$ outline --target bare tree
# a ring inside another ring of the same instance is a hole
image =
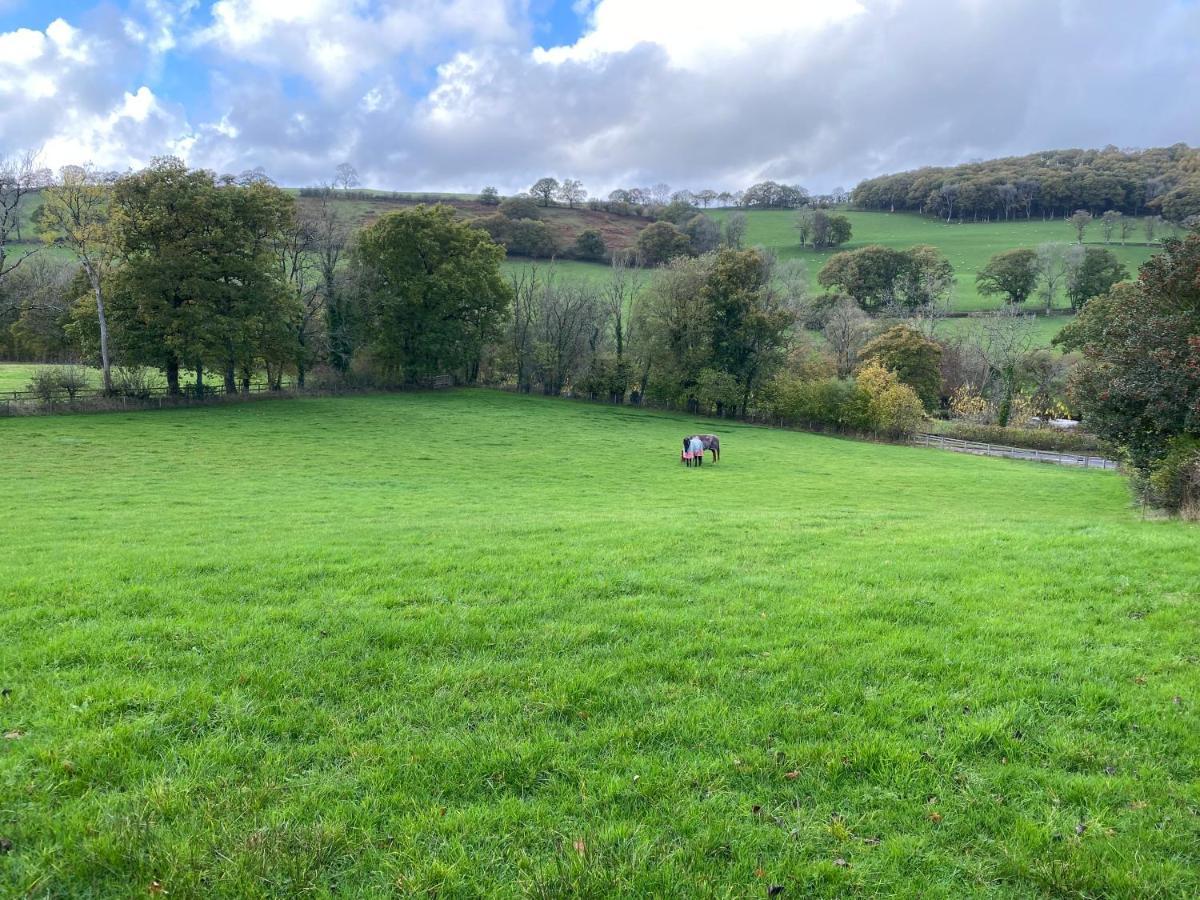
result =
[[[350,240],[351,228],[341,217],[334,203],[332,189],[326,187],[320,192],[317,207],[307,214],[312,245],[321,282],[322,301],[325,312],[329,359],[335,369],[343,373],[348,371],[354,350],[353,325],[349,299],[340,279],[339,266]]]
[[[645,283],[645,276],[642,270],[629,268],[618,256],[614,255],[610,278],[602,291],[602,303],[611,328],[618,364],[623,363],[627,344],[632,340],[632,323],[636,320],[637,304]]]
[[[300,213],[290,226],[273,235],[272,240],[282,276],[296,300],[300,314],[295,324],[298,351],[296,361],[297,384],[303,389],[309,361],[319,353],[320,325],[325,302],[324,280],[319,249],[323,224],[319,211],[316,215],[307,210]]]
[[[1119,228],[1122,245],[1125,245],[1130,234],[1132,234],[1136,224],[1136,219],[1131,216],[1121,216],[1119,223]]]
[[[10,252],[10,243],[20,242],[20,231],[23,202],[27,194],[36,189],[39,183],[40,173],[36,166],[38,151],[26,151],[17,155],[0,158],[0,281],[26,259],[36,253],[38,248],[27,248],[16,253]]]
[[[1148,215],[1143,218],[1143,227],[1147,245],[1153,243],[1155,239],[1156,230],[1163,222],[1161,215]]]
[[[718,199],[719,195],[717,192],[711,189],[705,189],[698,192],[694,195],[696,200],[700,202],[704,208],[708,208],[710,204]]]
[[[1041,294],[1045,302],[1046,311],[1050,312],[1059,287],[1064,284],[1072,272],[1082,261],[1084,253],[1082,247],[1077,244],[1073,245],[1062,242],[1045,242],[1037,246],[1037,265]]]
[[[510,340],[516,372],[518,390],[527,393],[531,390],[532,378],[535,366],[534,353],[534,324],[539,320],[542,285],[539,279],[539,268],[534,264],[512,270],[509,277],[513,296],[513,314],[510,333]]]
[[[337,166],[333,181],[334,186],[340,188],[344,191],[348,191],[360,185],[359,175],[355,167],[348,162],[343,162]]]
[[[854,370],[858,352],[865,343],[870,333],[871,327],[870,319],[852,298],[842,296],[828,312],[823,329],[824,335],[834,353],[839,376],[846,377]]]
[[[587,198],[587,192],[580,181],[575,179],[564,179],[558,187],[556,194],[558,200],[567,204],[569,208],[574,208],[576,204],[581,203]]]
[[[668,184],[660,182],[651,187],[648,192],[653,203],[661,206],[665,205],[670,201],[671,193],[671,189]]]
[[[976,346],[998,384],[1000,390],[998,424],[1006,427],[1016,389],[1019,365],[1032,346],[1033,334],[1033,318],[1020,312],[1016,306],[1004,308],[993,315],[980,319],[980,325],[975,335]]]
[[[534,324],[536,340],[536,356],[543,392],[548,395],[559,395],[580,370],[582,361],[598,328],[599,302],[592,285],[583,284],[560,284],[552,273],[544,280],[541,293],[539,315]]]
[[[39,218],[47,242],[65,246],[75,255],[87,277],[96,305],[103,386],[105,393],[112,393],[111,365],[108,327],[103,286],[116,257],[110,224],[110,208],[111,177],[98,173],[91,165],[63,167],[59,182],[44,189],[44,196]]]

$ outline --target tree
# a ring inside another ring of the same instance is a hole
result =
[[[38,218],[44,241],[53,244],[58,243],[68,248],[78,260],[88,280],[96,305],[103,388],[106,394],[112,392],[111,364],[108,323],[103,287],[116,256],[109,224],[109,199],[112,180],[98,174],[92,167],[71,166],[63,168],[59,182],[44,189]]]
[[[1054,341],[1065,349],[1081,352],[1083,358],[1071,376],[1071,394],[1092,431],[1120,448],[1136,471],[1146,478],[1166,459],[1176,439],[1200,436],[1200,299],[1200,234],[1188,234],[1182,241],[1166,240],[1163,252],[1142,265],[1137,282],[1119,284],[1089,301]]]
[[[721,244],[722,238],[720,225],[716,221],[704,214],[696,214],[682,224],[681,230],[688,236],[692,252],[698,255],[717,250]]]
[[[307,214],[311,227],[312,251],[316,257],[321,286],[322,306],[328,343],[329,362],[334,370],[344,374],[349,370],[359,338],[359,311],[353,303],[343,276],[342,265],[350,237],[350,226],[343,220],[334,201],[332,189],[326,188],[320,192],[317,206]]]
[[[741,204],[747,207],[764,208],[798,208],[808,202],[809,196],[807,190],[795,185],[782,185],[772,181],[765,181],[753,185],[744,192]]]
[[[1033,249],[1019,248],[995,254],[977,274],[976,280],[979,293],[988,296],[998,294],[1004,295],[1008,303],[1014,305],[1023,303],[1034,290],[1038,279],[1037,254]]]
[[[1093,220],[1093,216],[1090,212],[1081,209],[1076,211],[1070,216],[1068,220],[1076,232],[1077,238],[1077,243],[1083,243],[1086,230]]]
[[[355,167],[347,162],[343,162],[336,167],[333,183],[335,187],[339,187],[346,192],[360,185],[359,175]]]
[[[660,182],[651,187],[647,192],[651,203],[660,206],[664,206],[669,202],[671,194],[671,189],[668,184]]]
[[[705,189],[695,193],[695,199],[699,201],[704,208],[707,208],[710,204],[718,199],[719,195],[717,192],[711,189]]]
[[[587,198],[587,192],[580,181],[572,179],[564,179],[555,193],[555,195],[559,201],[567,204],[569,208],[574,208],[576,204],[581,203]]]
[[[560,188],[559,182],[555,178],[549,177],[543,177],[534,183],[530,190],[530,194],[539,200],[542,207],[549,207]]]
[[[645,281],[641,273],[630,269],[614,257],[610,277],[602,290],[601,303],[607,315],[607,320],[611,329],[616,360],[615,380],[622,384],[620,395],[614,391],[610,392],[610,401],[620,403],[624,398],[624,391],[630,381],[632,370],[625,356],[634,336],[633,324],[638,320],[639,304]]]
[[[879,245],[870,245],[851,251],[844,251],[831,256],[818,274],[818,283],[827,288],[837,288],[848,294],[867,310],[877,311],[897,303],[901,278],[912,265],[912,258],[907,252]]]
[[[1037,246],[1037,270],[1041,294],[1045,302],[1046,311],[1050,313],[1059,288],[1082,261],[1084,250],[1078,245],[1073,245],[1062,242],[1045,242]]]
[[[1119,221],[1119,228],[1122,245],[1125,245],[1128,237],[1132,234],[1136,224],[1136,219],[1130,216],[1122,216]]]
[[[32,248],[25,250],[14,258],[10,256],[10,244],[15,240],[19,242],[23,201],[28,193],[39,185],[36,152],[28,151],[13,157],[0,157],[0,281],[37,250]]]
[[[794,225],[798,233],[800,241],[800,246],[804,247],[809,241],[813,228],[814,210],[808,208],[800,210],[796,217]]]
[[[677,256],[689,254],[691,247],[688,237],[675,226],[668,222],[658,221],[646,226],[637,236],[636,247],[639,261],[642,266],[651,267],[662,265]]]
[[[998,424],[1007,427],[1018,382],[1019,366],[1031,347],[1033,337],[1032,318],[1020,312],[1016,306],[1008,306],[995,314],[979,320],[980,324],[973,336],[979,354],[986,363],[991,377],[997,382],[999,387]]]
[[[865,315],[853,298],[842,296],[836,301],[827,314],[822,332],[834,353],[839,376],[845,377],[853,371],[856,365],[859,351],[868,338],[871,326],[869,317]]]
[[[479,355],[485,343],[498,336],[512,297],[499,271],[504,252],[485,235],[456,219],[452,207],[422,206],[387,214],[361,232],[352,255],[363,276],[374,353],[386,376],[410,381],[459,369],[471,381],[477,375]]]
[[[921,313],[926,315],[948,304],[955,282],[954,269],[948,258],[937,248],[930,245],[916,245],[905,251],[907,263],[899,274],[896,285],[896,294],[899,304],[910,313]]]
[[[577,258],[585,260],[603,260],[607,255],[607,248],[600,232],[594,229],[586,229],[577,236],[574,247],[574,254]]]
[[[741,249],[743,245],[747,226],[747,220],[745,214],[740,212],[734,212],[726,217],[724,225],[724,234],[723,241],[724,245],[733,249]]]
[[[1115,284],[1126,279],[1129,274],[1124,264],[1112,253],[1105,248],[1087,247],[1080,262],[1072,271],[1067,283],[1067,293],[1073,309],[1078,310],[1090,299],[1106,292]]]
[[[482,189],[479,198],[479,202],[484,205],[489,206],[499,206],[501,199],[498,190],[492,186],[487,186]]]
[[[1143,218],[1143,228],[1147,244],[1152,244],[1155,240],[1156,231],[1163,221],[1161,216],[1157,215],[1148,215]]]
[[[1105,243],[1111,243],[1114,232],[1118,229],[1123,217],[1119,211],[1109,209],[1101,217],[1101,226]]]
[[[859,359],[864,362],[875,361],[886,369],[895,373],[899,380],[914,390],[927,410],[933,410],[937,405],[940,397],[942,348],[938,343],[927,338],[909,325],[896,325],[876,337],[865,345],[859,353]]]
[[[814,249],[836,248],[850,239],[852,232],[850,220],[842,215],[828,213],[819,209],[814,211],[811,221],[812,244]]]
[[[601,333],[601,308],[597,294],[591,285],[579,283],[560,283],[552,273],[543,280],[538,305],[538,316],[534,321],[535,370],[545,395],[556,395],[582,374],[591,339]]]

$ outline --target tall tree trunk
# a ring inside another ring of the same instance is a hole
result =
[[[111,375],[111,362],[109,352],[108,327],[102,292],[102,285],[98,274],[89,267],[88,273],[92,280],[96,300],[99,330],[103,388],[105,394],[111,394],[113,390]]]
[[[237,387],[235,367],[231,360],[226,363],[224,374],[224,383],[225,393],[231,395],[237,393]]]
[[[179,380],[180,370],[179,362],[177,358],[173,357],[166,362],[166,374],[168,386],[168,394],[177,396],[181,393]]]
[[[195,370],[196,378],[196,386],[195,388],[196,396],[202,398],[204,394],[203,373],[203,362],[197,361]]]

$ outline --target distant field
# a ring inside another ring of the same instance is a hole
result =
[[[0,834],[12,847],[0,860],[0,897],[110,897],[169,897],[764,897],[774,884],[788,897],[1200,897],[1200,668],[1196,658],[1200,568],[1195,525],[1139,519],[1120,476],[534,397],[463,391],[254,404],[152,413],[0,420],[4,510],[0,523]],[[723,435],[723,461],[696,471],[678,465],[679,437],[699,429]],[[504,436],[481,452],[480,435]]]
[[[975,289],[975,275],[996,252],[1019,247],[1034,247],[1046,241],[1074,242],[1074,229],[1064,221],[1032,221],[956,224],[947,225],[939,220],[913,214],[851,211],[843,213],[852,221],[853,240],[840,249],[851,249],[871,243],[905,249],[916,244],[930,244],[942,249],[954,266],[957,278],[954,305],[959,311],[997,308],[1003,304],[999,297],[981,297]],[[813,283],[823,263],[834,251],[815,251],[800,248],[794,225],[795,211],[752,211],[748,212],[747,244],[769,247],[782,259],[802,259],[808,263]],[[1120,258],[1135,276],[1139,266],[1157,251],[1158,247],[1103,245],[1098,223],[1088,230],[1088,244],[1104,246]],[[732,210],[718,210],[711,214],[721,220],[730,214]],[[1068,306],[1065,296],[1059,296],[1058,306]]]

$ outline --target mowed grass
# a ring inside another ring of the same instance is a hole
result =
[[[880,896],[1195,896],[1200,892],[1199,531],[1180,522],[1140,520],[1120,476],[536,398],[463,391],[0,422],[5,511],[0,529],[0,833],[0,896],[360,896],[747,896]],[[699,427],[722,435],[725,458],[696,471],[678,465],[679,438]]]

